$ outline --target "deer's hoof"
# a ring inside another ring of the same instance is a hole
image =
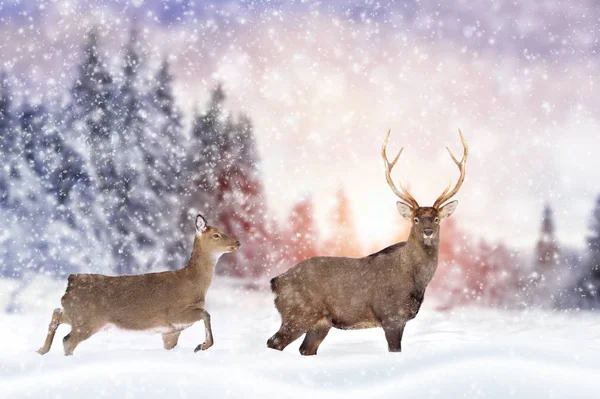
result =
[[[306,356],[315,356],[317,355],[317,351],[310,351],[306,349],[300,348],[299,352],[300,352],[301,355]]]
[[[195,353],[199,351],[202,351],[206,350],[212,346],[214,344],[211,342],[204,342],[196,347],[194,351]]]

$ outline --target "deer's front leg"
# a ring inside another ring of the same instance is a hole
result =
[[[388,350],[391,352],[401,352],[401,344],[403,333],[406,323],[405,321],[385,322],[381,324],[384,330],[386,339],[388,344]]]
[[[190,325],[200,320],[204,320],[205,330],[205,342],[199,345],[195,348],[194,352],[201,350],[205,350],[209,348],[213,345],[213,338],[210,320],[210,314],[202,308],[198,307],[191,307],[186,309],[182,312],[176,317],[172,320],[172,324],[188,324]]]
[[[204,323],[205,327],[205,342],[199,345],[195,348],[194,352],[197,352],[201,350],[205,350],[211,347],[214,343],[212,331],[211,327],[210,314],[206,311],[203,308],[200,316]]]

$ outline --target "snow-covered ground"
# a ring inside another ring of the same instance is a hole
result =
[[[282,353],[268,349],[264,342],[278,329],[279,317],[272,305],[271,293],[249,292],[232,288],[218,279],[209,293],[207,308],[212,315],[215,345],[206,352],[193,353],[194,347],[204,339],[203,324],[195,325],[182,334],[178,347],[171,351],[163,350],[160,335],[117,331],[103,331],[80,345],[72,358],[62,355],[62,338],[69,330],[68,326],[60,326],[51,352],[42,357],[34,352],[43,343],[52,309],[58,305],[62,287],[50,291],[55,293],[23,314],[0,315],[0,398],[40,397],[47,398],[81,398],[85,397],[138,398],[262,397],[266,394],[281,397],[358,397],[448,398],[467,397],[504,398],[594,398],[600,390],[600,315],[546,313],[539,311],[515,312],[466,309],[443,313],[435,311],[429,301],[406,329],[401,354],[388,354],[382,330],[342,331],[332,330],[315,357],[303,357],[298,354],[299,339]]]

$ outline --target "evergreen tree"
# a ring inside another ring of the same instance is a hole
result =
[[[182,235],[175,216],[187,207],[205,212],[211,221],[245,243],[240,251],[224,258],[218,271],[239,276],[255,276],[265,272],[275,258],[270,250],[272,237],[279,239],[266,215],[266,202],[259,172],[259,158],[251,119],[243,116],[235,120],[224,108],[225,92],[221,86],[215,87],[206,111],[194,119],[191,144],[182,130],[181,115],[175,104],[169,65],[164,61],[151,84],[143,79],[142,68],[144,64],[137,34],[134,30],[125,49],[122,75],[110,75],[100,50],[97,30],[88,33],[76,80],[71,89],[71,99],[66,108],[46,98],[40,105],[27,102],[14,105],[5,74],[0,74],[0,123],[2,167],[0,171],[0,201],[4,226],[11,234],[0,234],[0,262],[11,267],[0,271],[17,278],[27,270],[64,274],[74,272],[105,272],[110,269],[118,275],[141,271],[155,264],[181,267],[182,246],[189,248],[189,234]],[[305,218],[309,203],[296,209],[294,217]]]
[[[12,94],[8,82],[7,76],[5,72],[1,70],[0,75],[0,154],[1,158],[0,177],[0,207],[4,207],[8,206],[9,198],[9,191],[11,175],[15,172],[13,162],[17,152],[16,139],[16,134],[14,130],[14,120],[12,106]]]
[[[522,290],[525,302],[532,305],[546,305],[551,303],[552,291],[554,291],[558,274],[558,269],[560,262],[560,252],[555,238],[554,229],[553,212],[548,204],[544,209],[542,219],[539,239],[536,248],[536,256],[531,274],[523,281],[524,285]]]
[[[190,189],[185,185],[189,175],[185,167],[186,141],[182,129],[181,114],[175,103],[173,92],[173,77],[169,70],[169,64],[165,58],[155,77],[152,88],[149,94],[149,102],[152,109],[147,124],[143,148],[146,165],[146,184],[161,201],[156,203],[156,216],[155,233],[162,238],[156,244],[161,246],[160,252],[165,256],[166,264],[171,268],[179,268],[188,254],[184,249],[189,244],[178,225],[183,203],[181,199]]]
[[[231,231],[233,235],[246,244],[236,253],[223,262],[222,269],[224,273],[237,276],[256,276],[263,273],[269,262],[268,249],[268,240],[269,234],[266,227],[265,206],[265,199],[257,168],[258,156],[255,144],[252,124],[248,118],[242,117],[239,122],[235,123],[229,119],[225,125],[223,151],[222,155],[223,165],[218,176],[217,183],[216,206],[219,224],[227,231]]]
[[[586,309],[600,309],[600,196],[598,196],[592,213],[592,217],[590,223],[590,234],[587,239],[587,259],[585,267],[585,273],[576,286],[574,294],[576,306]]]
[[[231,144],[227,142],[226,129],[232,127],[225,124],[226,115],[223,106],[225,95],[222,85],[218,85],[213,91],[206,112],[195,117],[192,132],[192,138],[195,139],[195,144],[189,154],[189,169],[194,171],[194,188],[198,189],[193,193],[194,201],[198,206],[210,209],[214,204],[215,190],[218,184],[217,179],[222,168],[227,168],[226,162],[228,157],[225,151]]]
[[[191,139],[185,151],[184,172],[182,177],[180,193],[185,205],[182,207],[180,219],[180,236],[184,239],[195,232],[190,221],[199,210],[211,220],[215,220],[218,215],[218,210],[216,206],[217,184],[217,177],[223,164],[222,160],[225,140],[223,134],[225,116],[223,106],[225,95],[222,85],[218,85],[212,92],[206,111],[202,113],[196,112],[193,119],[191,131]],[[186,243],[182,242],[179,249],[185,258],[189,255]]]
[[[118,146],[117,137],[114,133],[116,117],[116,91],[114,81],[100,52],[97,29],[92,29],[88,33],[83,49],[82,61],[78,69],[78,75],[71,89],[71,95],[64,124],[60,119],[60,127],[64,126],[64,143],[86,150],[81,155],[85,175],[76,186],[70,208],[78,204],[77,230],[85,237],[80,244],[87,247],[81,249],[81,265],[93,265],[101,270],[114,269],[113,256],[106,256],[106,251],[121,241],[112,234],[114,211],[118,199],[112,194],[118,178],[114,156]],[[72,162],[79,163],[79,159]]]
[[[219,84],[213,91],[206,112],[196,116],[193,126],[192,135],[194,143],[191,147],[188,161],[189,169],[195,173],[193,177],[193,190],[188,198],[190,209],[200,210],[223,229],[240,240],[244,244],[238,252],[221,259],[218,271],[222,273],[239,276],[257,275],[263,273],[270,262],[267,249],[268,237],[264,207],[265,203],[263,190],[258,173],[258,154],[255,144],[253,128],[250,119],[242,116],[237,122],[224,110],[225,92]]]
[[[111,141],[111,132],[113,131],[114,111],[113,107],[115,94],[113,80],[99,52],[98,34],[96,29],[92,29],[88,34],[87,41],[84,47],[84,58],[79,70],[77,79],[71,90],[71,103],[69,107],[70,119],[68,123],[70,129],[73,133],[71,139],[76,140],[82,138],[89,145],[89,153],[96,184],[101,192],[108,189],[116,177],[115,166],[113,156],[115,146]]]
[[[537,264],[541,266],[543,269],[551,267],[557,263],[560,254],[554,233],[554,225],[552,209],[547,205],[544,209],[541,226],[541,233],[539,241],[538,241],[536,250],[537,256]]]
[[[0,275],[7,277],[17,277],[22,266],[18,256],[18,252],[21,247],[14,238],[17,234],[24,233],[19,227],[19,216],[17,210],[19,200],[18,195],[19,187],[15,187],[21,178],[19,160],[18,139],[15,127],[15,118],[13,114],[12,94],[8,83],[7,74],[3,70],[0,74],[0,201],[0,211],[2,215],[2,233],[0,233]]]
[[[147,96],[140,90],[143,86],[140,74],[142,61],[139,51],[139,42],[137,30],[132,29],[129,41],[124,52],[122,80],[116,101],[119,106],[117,115],[116,136],[117,147],[114,151],[117,178],[111,194],[114,202],[110,218],[112,242],[117,243],[113,248],[115,260],[117,261],[117,273],[124,274],[143,271],[153,265],[144,260],[148,259],[153,263],[160,260],[155,257],[148,257],[148,252],[154,252],[156,240],[156,215],[160,213],[160,200],[157,193],[151,192],[149,172],[154,166],[153,153],[144,149],[148,144],[147,130],[148,122],[146,118],[149,110],[145,100]]]
[[[173,77],[170,72],[168,62],[165,58],[156,76],[151,100],[154,110],[155,117],[151,122],[151,132],[146,136],[144,148],[146,164],[149,170],[149,184],[156,193],[161,194],[178,192],[182,190],[180,181],[184,159],[185,150],[181,119],[181,115],[175,103],[173,92]]]
[[[54,191],[61,204],[57,209],[62,215],[57,220],[74,220],[73,226],[77,234],[72,238],[79,242],[79,253],[72,256],[84,270],[106,270],[113,267],[112,257],[106,255],[106,249],[112,245],[110,234],[111,224],[109,219],[112,214],[114,202],[110,193],[117,179],[114,155],[117,144],[113,133],[116,119],[115,106],[116,93],[114,81],[100,52],[97,29],[92,29],[88,33],[83,49],[83,55],[76,79],[70,91],[71,96],[66,113],[55,111],[51,112],[53,131],[50,135],[54,144],[55,156],[61,160],[56,165],[51,179],[54,183]],[[60,109],[62,105],[54,104],[54,110]]]
[[[3,153],[7,152],[7,149],[14,145],[14,134],[12,131],[13,124],[12,105],[12,94],[8,82],[8,78],[6,73],[4,70],[0,70],[0,137],[3,139],[0,143]]]
[[[67,270],[74,270],[74,264],[65,256],[63,251],[57,251],[49,243],[49,227],[53,225],[58,204],[48,180],[47,165],[43,160],[46,154],[39,143],[43,143],[45,120],[45,115],[43,109],[26,104],[18,110],[18,118],[10,114],[12,106],[4,100],[4,106],[10,108],[4,111],[3,135],[8,139],[3,143],[3,161],[0,181],[3,188],[2,199],[3,231],[7,232],[0,235],[0,259],[9,269],[0,270],[1,275],[16,278],[22,277],[26,270],[59,274]],[[61,232],[52,231],[54,239],[62,236]],[[35,223],[33,231],[31,224]],[[66,231],[70,230],[67,226]]]

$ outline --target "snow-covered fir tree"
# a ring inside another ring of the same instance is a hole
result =
[[[242,115],[237,121],[223,108],[226,97],[223,86],[219,85],[213,90],[209,103],[205,112],[196,116],[193,124],[192,137],[194,143],[189,153],[188,167],[194,174],[192,178],[193,184],[186,209],[198,209],[221,228],[229,232],[243,243],[240,251],[221,260],[219,271],[226,274],[237,276],[247,276],[263,274],[270,261],[267,247],[269,234],[266,219],[266,201],[258,170],[259,155],[256,147],[252,123],[248,117]]]
[[[145,157],[147,182],[154,195],[160,197],[160,202],[156,204],[157,208],[154,212],[156,216],[155,231],[161,238],[157,243],[161,245],[165,265],[171,268],[180,268],[188,254],[184,248],[189,244],[189,236],[185,237],[179,223],[190,225],[181,220],[182,212],[185,202],[185,198],[189,193],[191,172],[186,168],[186,158],[188,141],[183,129],[181,112],[177,106],[173,90],[174,77],[170,71],[168,60],[164,58],[148,92],[150,110],[147,120],[147,132],[143,148]]]
[[[587,256],[584,265],[583,277],[578,281],[573,291],[573,298],[574,306],[585,309],[600,309],[600,196],[597,197],[592,214],[589,227],[590,233],[587,239]]]
[[[555,230],[553,212],[550,206],[546,205],[543,211],[540,232],[540,237],[537,242],[533,267],[530,274],[526,277],[522,279],[523,287],[523,293],[529,305],[548,305],[552,303],[554,292],[557,288],[557,280],[559,276],[560,257],[560,253],[555,234]]]

